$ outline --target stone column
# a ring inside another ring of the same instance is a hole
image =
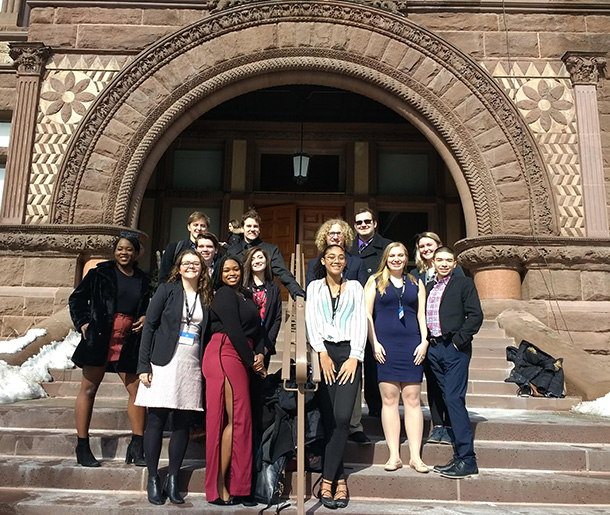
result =
[[[17,100],[12,119],[4,189],[0,214],[0,221],[5,224],[24,224],[26,203],[30,172],[41,77],[47,60],[51,54],[51,49],[42,43],[30,42],[9,43],[9,54],[13,61],[18,73]]]
[[[562,58],[570,75],[574,88],[582,183],[583,181],[583,198],[585,214],[585,221],[588,237],[606,238],[610,235],[606,199],[599,117],[599,112],[596,89],[599,78],[603,73],[606,65],[605,52],[566,52]]]

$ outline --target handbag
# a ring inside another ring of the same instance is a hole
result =
[[[285,469],[288,457],[284,454],[272,463],[263,462],[261,470],[257,474],[254,496],[256,501],[267,505],[267,507],[280,503],[280,499],[283,492],[283,485],[282,480],[285,474]]]

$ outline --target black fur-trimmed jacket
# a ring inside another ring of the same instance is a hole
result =
[[[81,336],[81,340],[72,357],[72,361],[79,367],[88,366],[104,366],[107,361],[110,340],[116,306],[116,300],[118,287],[115,272],[115,261],[106,261],[99,264],[88,272],[69,298],[69,308],[72,321],[76,329],[80,332],[83,325],[89,324],[86,331],[86,339]],[[133,333],[126,339],[119,359],[118,370],[132,373],[136,371],[140,333]],[[141,280],[141,290],[136,319],[146,314],[149,301],[150,281],[147,275],[138,268],[134,266],[134,276]]]

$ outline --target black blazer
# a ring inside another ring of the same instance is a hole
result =
[[[76,329],[80,332],[83,325],[89,324],[86,331],[86,339],[81,336],[81,340],[72,357],[72,361],[79,367],[88,366],[106,366],[114,316],[116,310],[118,285],[115,273],[116,261],[106,261],[100,263],[88,272],[70,296],[68,301],[71,318]],[[118,370],[134,373],[138,357],[138,345],[141,333],[131,333],[125,340],[119,359]],[[150,282],[148,276],[138,268],[134,266],[134,276],[140,279],[141,289],[136,319],[145,314],[149,300]]]
[[[280,286],[274,281],[268,281],[265,283],[267,291],[267,296],[265,312],[265,317],[262,326],[266,337],[265,345],[269,350],[269,355],[277,354],[275,347],[281,324],[282,316],[282,304]]]
[[[358,248],[358,236],[354,241],[352,247],[349,251],[352,255],[360,257],[364,262],[366,271],[369,276],[377,272],[385,249],[392,241],[383,237],[379,233],[375,233],[370,243],[360,252]]]
[[[444,291],[439,308],[439,314],[442,334],[444,338],[451,338],[456,347],[467,354],[471,354],[473,337],[481,327],[483,320],[483,314],[474,281],[468,277],[452,275]],[[428,295],[435,283],[430,283],[425,287]]]
[[[185,240],[177,242],[170,242],[167,246],[163,254],[159,267],[158,282],[159,284],[167,282],[168,279],[176,260],[177,256],[183,251],[188,249],[195,248],[193,243],[189,238]]]
[[[161,366],[168,364],[174,354],[179,339],[184,301],[184,294],[181,282],[174,282],[160,284],[150,303],[146,316],[146,321],[142,332],[137,373],[148,373],[152,371],[151,363]],[[205,345],[209,339],[209,310],[202,305],[203,317],[201,325],[199,359],[202,360]]]

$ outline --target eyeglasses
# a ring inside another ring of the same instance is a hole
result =
[[[342,262],[346,261],[346,256],[342,254],[337,256],[333,254],[332,254],[325,256],[325,258],[324,259],[332,263],[333,262]]]
[[[370,225],[374,222],[373,221],[372,219],[366,219],[362,220],[357,220],[355,221],[355,225],[359,226],[360,225]]]
[[[339,231],[335,232],[327,232],[328,236],[333,237],[339,237],[343,235],[343,232]]]
[[[197,269],[201,267],[201,264],[197,262],[182,262],[180,265],[181,267],[185,269],[192,268]]]

